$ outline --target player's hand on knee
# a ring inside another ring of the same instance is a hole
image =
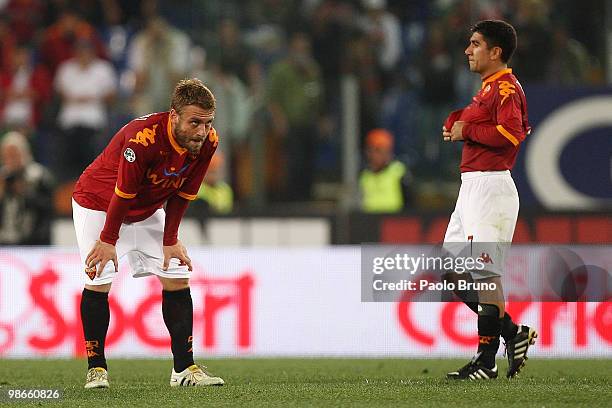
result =
[[[96,276],[100,276],[106,264],[110,261],[112,261],[116,272],[118,271],[118,264],[116,250],[115,246],[111,244],[98,240],[97,240],[88,255],[86,259],[86,266],[91,268],[97,265]]]
[[[165,271],[168,269],[169,265],[170,259],[174,258],[179,259],[181,266],[187,266],[189,271],[193,270],[191,260],[187,254],[187,250],[179,240],[177,243],[171,246],[163,246],[164,260],[162,269]]]

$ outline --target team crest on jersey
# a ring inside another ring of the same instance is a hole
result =
[[[484,263],[489,263],[493,264],[494,263],[489,254],[484,252],[482,252],[481,256],[478,258]]]
[[[85,268],[85,272],[87,276],[88,276],[90,280],[93,280],[96,274],[96,266],[91,266],[93,267],[86,266]]]
[[[136,160],[136,156],[134,151],[130,148],[126,148],[123,155],[126,160],[131,163],[135,161]]]

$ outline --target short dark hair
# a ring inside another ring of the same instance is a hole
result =
[[[478,32],[483,36],[489,48],[497,46],[502,49],[501,59],[503,63],[509,62],[517,46],[517,35],[513,26],[505,21],[499,20],[485,20],[477,22],[474,26],[472,26],[470,31],[474,33]]]
[[[185,106],[191,105],[195,105],[205,110],[212,110],[216,109],[216,101],[212,92],[206,87],[202,81],[196,78],[179,80],[174,90],[171,102],[171,108],[180,113]]]

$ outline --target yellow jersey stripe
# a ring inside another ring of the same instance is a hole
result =
[[[130,194],[123,192],[116,186],[115,187],[115,194],[116,194],[120,197],[124,198],[125,199],[131,199],[135,197],[136,197],[137,194],[136,193],[132,194]]]
[[[496,128],[501,134],[505,137],[515,146],[517,146],[519,143],[518,139],[510,133],[501,125],[497,125]]]
[[[176,140],[173,134],[172,126],[170,116],[168,117],[167,128],[167,132],[170,143],[174,150],[181,154],[186,153],[187,149],[181,147]]]
[[[195,195],[194,193],[193,195],[182,192],[178,192],[178,195],[183,198],[187,200],[192,201],[196,199],[197,197],[196,193]]]
[[[485,88],[486,84],[494,81],[505,74],[512,73],[512,69],[511,68],[507,68],[499,71],[493,74],[484,80],[482,84],[481,88]]]

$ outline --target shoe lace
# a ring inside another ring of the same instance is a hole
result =
[[[206,375],[210,377],[211,377],[215,376],[209,371],[208,370],[206,366],[197,364],[197,367]]]
[[[196,365],[197,368],[190,371],[187,377],[190,381],[196,383],[202,381],[204,378],[209,377],[213,377],[213,375],[208,371],[206,366],[200,365]]]

